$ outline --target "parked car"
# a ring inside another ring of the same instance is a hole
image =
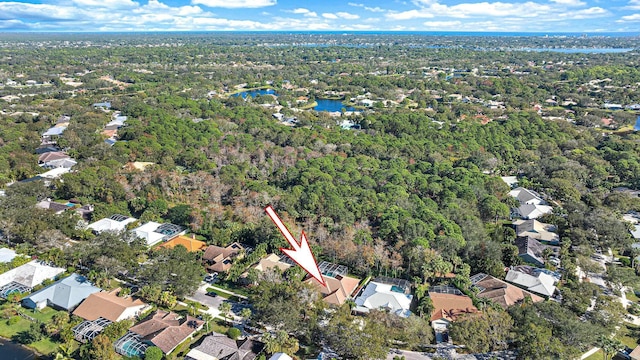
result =
[[[206,295],[211,297],[215,297],[214,298],[218,296],[218,294],[214,292],[207,292]]]

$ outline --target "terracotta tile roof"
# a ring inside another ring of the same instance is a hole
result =
[[[479,297],[488,299],[500,305],[501,307],[506,308],[522,301],[527,297],[531,298],[533,302],[539,302],[544,300],[543,298],[506,282],[489,275],[487,276],[474,284],[474,285],[482,289],[477,296]]]
[[[175,347],[188,338],[195,332],[203,326],[204,322],[195,318],[190,316],[182,317],[176,313],[159,310],[149,319],[131,328],[130,331],[139,335],[144,340],[149,341],[162,350],[166,354],[170,353]]]
[[[173,248],[178,245],[182,245],[190,252],[200,251],[205,249],[208,245],[206,243],[192,238],[187,236],[181,235],[159,245],[158,244],[158,248],[162,247],[163,248]]]
[[[431,317],[431,321],[442,319],[445,319],[452,322],[456,320],[460,316],[464,314],[476,313],[478,310],[473,304],[471,299],[467,296],[441,293],[429,292],[429,297],[431,298],[434,308]]]
[[[119,288],[109,292],[100,292],[89,295],[76,309],[72,314],[87,320],[93,321],[100,317],[107,319],[113,322],[121,320],[120,318],[127,309],[131,307],[139,307],[142,309],[148,305],[138,299],[131,297],[123,298],[116,295],[120,290]]]
[[[317,287],[320,292],[323,296],[323,300],[328,303],[340,306],[350,297],[357,287],[360,281],[359,279],[346,276],[329,277],[322,275],[327,285],[327,287],[322,286],[315,278],[310,278],[305,281]]]

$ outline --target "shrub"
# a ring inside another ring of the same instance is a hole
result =
[[[227,331],[228,338],[229,337],[234,340],[236,340],[241,336],[241,332],[238,328],[232,327]]]
[[[159,348],[155,346],[150,346],[152,347],[147,348],[145,352],[145,355],[144,359],[147,360],[161,360],[163,356],[163,353],[160,348]]]
[[[7,320],[7,324],[11,326],[16,324],[20,321],[20,317],[18,316],[13,316]]]

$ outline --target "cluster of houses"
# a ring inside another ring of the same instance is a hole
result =
[[[111,115],[111,121],[105,125],[101,133],[103,135],[107,138],[105,141],[108,145],[112,146],[117,142],[118,134],[118,130],[124,126],[127,120],[127,116],[121,115],[121,112],[115,110]],[[100,103],[93,103],[93,108],[100,109],[106,112],[111,112],[111,102],[102,102]]]

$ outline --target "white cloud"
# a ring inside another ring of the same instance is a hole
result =
[[[386,10],[379,7],[369,7],[363,4],[357,3],[350,3],[352,2],[348,3],[349,6],[358,7],[364,8],[365,10],[373,12],[385,12]]]
[[[327,19],[338,19],[338,16],[332,13],[323,13],[322,16],[323,17]]]
[[[620,23],[623,22],[640,22],[640,14],[631,14],[633,15],[622,16],[621,18],[622,19],[615,21]]]
[[[574,20],[594,18],[601,17],[609,14],[609,11],[600,7],[593,7],[589,8],[565,13],[558,14],[558,18],[565,20],[567,19]]]
[[[276,5],[277,0],[192,0],[190,4],[197,5],[203,5],[208,7],[231,8],[258,8]]]
[[[423,23],[426,27],[433,28],[444,28],[459,27],[462,23],[459,21],[428,21]]]
[[[340,18],[351,20],[359,19],[361,17],[358,15],[345,12],[337,12],[336,15]]]
[[[72,20],[80,17],[82,11],[74,7],[66,6],[59,6],[44,4],[37,4],[17,2],[0,2],[0,20],[28,19],[31,20]]]
[[[406,20],[438,17],[461,18],[468,18],[477,17],[481,18],[494,17],[506,18],[510,17],[527,18],[531,18],[545,16],[556,16],[561,13],[557,5],[549,4],[543,4],[530,1],[519,3],[493,2],[461,3],[451,6],[435,2],[427,4],[423,1],[419,3],[426,6],[416,9],[400,12],[392,12],[385,14],[389,19],[396,20]],[[591,14],[604,14],[601,8],[592,8]],[[562,1],[574,1],[572,0],[559,0]]]
[[[139,6],[139,3],[131,0],[111,0],[107,1],[103,0],[72,0],[72,3],[80,6],[87,7],[109,8],[111,9],[134,8]]]
[[[318,16],[317,13],[305,8],[299,8],[285,12],[290,12],[296,14],[302,14],[303,16],[310,17],[316,17]]]
[[[386,16],[391,19],[396,20],[406,20],[424,18],[433,18],[434,14],[429,11],[425,9],[419,10],[412,10],[396,13],[388,13]]]
[[[553,3],[566,6],[572,6],[576,7],[579,6],[584,6],[586,3],[582,1],[578,0],[549,0]]]
[[[630,0],[627,5],[628,6],[623,7],[623,9],[628,10],[640,10],[640,0]]]

